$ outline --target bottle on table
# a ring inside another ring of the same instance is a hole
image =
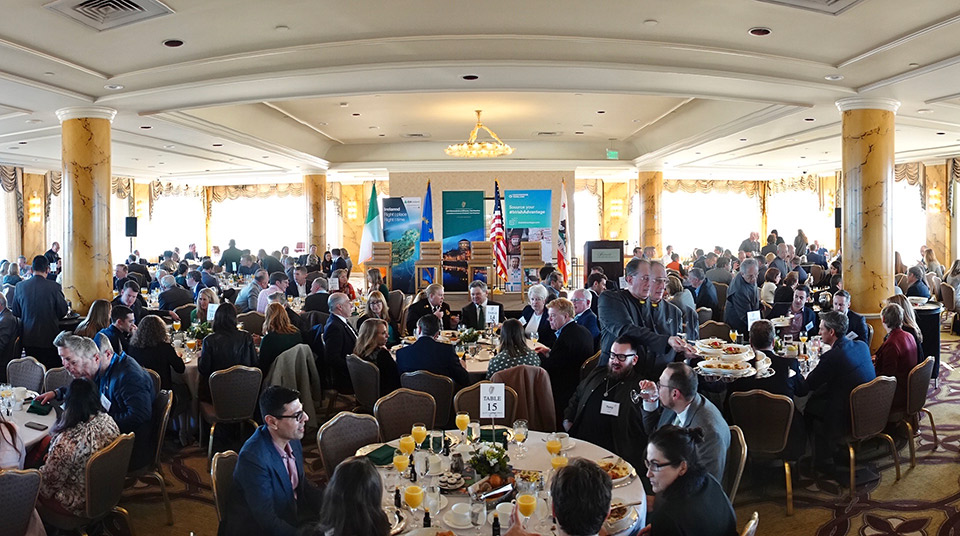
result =
[[[429,507],[426,507],[424,513],[423,524],[423,528],[429,528],[431,527],[431,523],[430,512]]]
[[[492,529],[491,536],[501,536],[501,528],[498,513],[494,511],[493,516]]]

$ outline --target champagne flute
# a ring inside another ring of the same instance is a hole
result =
[[[470,417],[468,412],[462,411],[457,413],[455,423],[457,427],[461,433],[461,442],[465,444],[466,431],[469,426],[470,422]]]
[[[736,330],[730,330],[729,335],[731,342],[735,343],[739,334]]]
[[[799,340],[801,344],[801,346],[799,350],[799,353],[804,353],[804,351],[805,345],[808,339],[808,335],[806,331],[804,330],[799,333]]]
[[[414,423],[412,427],[411,434],[416,443],[416,448],[419,450],[427,436],[427,429],[424,423]]]
[[[538,342],[539,338],[539,334],[537,330],[530,334],[530,340],[534,343],[534,347]]]
[[[525,450],[524,443],[528,434],[528,421],[521,419],[519,419],[513,422],[513,438],[517,446],[517,458],[520,459],[524,457]]]
[[[404,500],[411,511],[410,528],[418,528],[417,518],[416,514],[424,499],[424,493],[422,487],[415,485],[411,485],[404,488]]]
[[[181,321],[179,320],[174,320],[173,323],[173,327],[174,331],[179,331],[181,327]]]
[[[394,453],[393,461],[393,465],[400,475],[403,476],[409,465],[409,454],[404,453],[401,449],[396,449]]]
[[[532,482],[521,481],[518,485],[518,494],[516,500],[518,511],[523,518],[521,521],[521,527],[525,529],[527,522],[536,510],[538,500]]]
[[[455,347],[455,352],[459,359],[463,359],[464,356],[466,352],[465,347],[461,344],[457,344]]]

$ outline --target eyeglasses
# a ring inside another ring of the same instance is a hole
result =
[[[661,471],[665,467],[672,466],[676,464],[670,463],[661,463],[654,461],[648,460],[644,460],[644,465],[645,463],[646,468],[652,472],[657,473]]]
[[[588,301],[584,298],[574,298],[569,301],[573,302],[584,302]]]
[[[656,387],[659,389],[665,387],[669,389],[673,389],[673,387],[668,384],[661,384],[658,382],[656,382]]]
[[[623,363],[629,359],[638,355],[637,353],[623,354],[614,353],[610,352],[610,358],[615,359],[619,362]]]
[[[280,419],[295,419],[298,423],[306,420],[307,415],[302,409],[292,415],[284,415],[274,416],[275,418]]]

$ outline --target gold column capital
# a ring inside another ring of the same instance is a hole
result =
[[[875,98],[855,96],[856,97],[849,97],[837,100],[835,103],[840,112],[859,110],[871,109],[888,111],[896,113],[901,105],[900,101],[890,98]]]
[[[112,123],[118,111],[111,108],[100,106],[77,106],[58,109],[56,115],[61,123],[71,119],[106,119]]]

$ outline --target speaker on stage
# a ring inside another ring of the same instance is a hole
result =
[[[137,217],[126,217],[125,220],[126,225],[125,226],[126,230],[125,237],[137,237]]]
[[[842,219],[841,208],[836,206],[835,211],[835,228],[839,230],[842,226]]]

